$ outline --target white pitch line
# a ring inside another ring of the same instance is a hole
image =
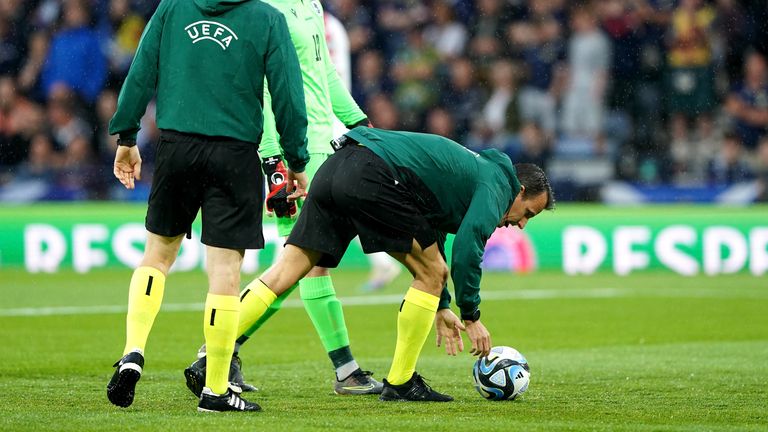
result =
[[[586,290],[562,289],[560,290],[535,290],[491,291],[482,293],[482,300],[487,301],[494,301],[516,299],[544,299],[574,297],[578,298],[615,297],[624,295],[620,289],[592,289]],[[0,309],[0,316],[6,317],[17,316],[43,316],[66,315],[95,314],[126,313],[127,305],[96,305],[94,306],[72,306]],[[344,306],[369,306],[393,304],[399,304],[403,298],[403,294],[392,294],[388,295],[373,295],[340,297],[339,299]],[[170,312],[183,312],[204,310],[204,303],[171,303],[162,305],[162,310]],[[288,299],[283,303],[283,307],[292,308],[300,308],[304,306],[300,299]]]
[[[536,289],[481,292],[482,301],[527,300],[540,300],[570,298],[599,298],[640,297],[693,298],[747,298],[768,299],[768,292],[763,291],[734,293],[724,289],[699,289],[681,290],[659,289],[650,288],[644,289],[595,288],[591,289]],[[107,314],[126,313],[127,305],[96,305],[94,306],[72,306],[0,309],[0,317],[23,317]],[[342,297],[338,298],[344,306],[369,306],[393,304],[399,304],[403,298],[403,294],[392,294],[388,295],[365,295]],[[204,309],[204,303],[170,303],[162,305],[162,310],[168,312],[179,312],[200,311]],[[282,306],[289,308],[299,308],[304,307],[302,301],[298,299],[287,299]]]

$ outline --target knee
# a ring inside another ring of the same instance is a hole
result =
[[[147,233],[148,237],[145,245],[145,249],[141,265],[155,268],[167,275],[171,267],[174,263],[184,237],[183,234],[175,237],[165,237],[150,233]]]

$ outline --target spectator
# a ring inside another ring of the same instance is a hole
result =
[[[476,0],[476,13],[475,18],[471,24],[472,32],[472,38],[483,37],[489,37],[499,40],[503,37],[510,19],[509,14],[510,10],[506,9],[506,2],[502,2],[497,0]]]
[[[396,129],[400,129],[399,113],[393,102],[384,94],[378,94],[369,98],[365,111],[369,116],[370,121],[377,127],[383,129],[388,129],[392,130]]]
[[[413,28],[408,33],[408,44],[397,52],[392,70],[392,74],[395,80],[394,102],[401,113],[401,123],[406,130],[417,130],[421,125],[425,111],[437,101],[437,87],[435,81],[435,74],[439,59],[435,50],[425,43],[421,28]]]
[[[726,152],[715,126],[721,112],[728,128],[740,135],[745,154],[758,151],[758,138],[768,133],[768,63],[765,58],[768,10],[763,3],[728,0],[494,0],[384,0],[377,2],[357,0],[326,0],[349,32],[354,74],[352,94],[361,106],[367,106],[375,126],[399,129],[446,131],[473,149],[496,148],[521,153],[529,147],[532,160],[546,156],[556,141],[559,156],[601,153],[622,145],[621,174],[631,180],[644,176],[644,166],[652,164],[659,181],[668,181],[672,173],[678,181],[706,183],[710,163]],[[83,165],[75,160],[112,162],[108,149],[115,141],[103,132],[104,122],[114,105],[114,88],[131,59],[146,19],[155,9],[160,0],[0,0],[0,164],[15,166],[3,176],[9,178],[22,169],[20,161],[32,157],[32,139],[48,126],[55,156],[67,157],[68,166]],[[152,162],[152,137],[157,133],[153,105],[148,107],[138,139],[147,163]],[[62,82],[77,96],[60,92]],[[91,63],[101,57],[103,68]],[[454,119],[449,129],[445,119]],[[83,139],[91,145],[80,148]]]
[[[117,144],[117,136],[109,134],[108,129],[109,122],[115,112],[117,105],[117,93],[113,90],[103,90],[99,97],[96,104],[96,116],[97,120],[95,141],[98,159],[102,162],[103,165],[108,166],[113,163]],[[112,173],[110,172],[106,175],[111,180]]]
[[[67,183],[74,187],[81,187],[88,184],[91,180],[93,155],[89,141],[83,136],[76,136],[69,144],[63,153],[62,168],[62,173]]]
[[[57,178],[57,185],[77,199],[102,198],[110,182],[101,181],[109,170],[105,167],[99,168],[94,159],[94,155],[89,137],[84,134],[79,134],[73,136],[63,151],[61,165]]]
[[[668,141],[665,131],[665,110],[659,108],[663,105],[662,98],[664,86],[663,73],[666,56],[665,37],[666,31],[669,26],[673,3],[669,1],[649,0],[633,0],[632,5],[633,11],[642,24],[638,31],[640,35],[639,56],[640,54],[639,72],[634,109],[629,111],[633,121],[633,131],[631,154],[632,159],[636,159],[637,153],[646,156],[648,161],[657,161],[665,156],[661,144]],[[656,166],[656,162],[647,162]]]
[[[573,30],[568,47],[568,64],[567,83],[563,101],[562,126],[564,133],[571,138],[588,139],[594,143],[595,153],[603,153],[602,130],[605,107],[605,92],[607,83],[610,57],[610,47],[608,39],[599,29],[592,9],[588,6],[578,6],[572,11],[571,24]]]
[[[35,104],[18,94],[15,81],[12,76],[0,76],[0,165],[12,166],[17,164],[26,158],[30,140],[33,135],[42,130],[44,121],[42,110]]]
[[[434,47],[443,61],[450,60],[462,55],[464,51],[468,36],[466,28],[454,19],[452,7],[447,0],[437,0],[432,6],[433,22],[425,28],[425,40]]]
[[[712,24],[715,17],[714,10],[700,0],[681,0],[679,7],[673,13],[670,31],[668,59],[669,69],[667,79],[669,110],[671,114],[671,128],[673,144],[682,145],[689,139],[688,130],[688,120],[692,119],[697,124],[699,139],[709,137],[712,131],[711,113],[715,105],[714,73],[712,67],[712,42],[710,38],[712,31]]]
[[[367,51],[359,55],[356,67],[356,75],[352,85],[352,94],[356,102],[361,106],[366,106],[370,98],[376,94],[385,93],[389,93],[391,86],[388,78],[385,74],[384,61],[379,51]]]
[[[710,184],[715,185],[729,185],[750,180],[755,176],[744,158],[743,147],[739,135],[733,132],[727,132],[724,137],[719,154],[710,161],[707,168],[707,179]]]
[[[48,54],[49,42],[48,34],[42,31],[38,31],[31,34],[28,43],[27,57],[18,73],[18,85],[20,90],[40,103],[46,100],[40,78],[45,61]]]
[[[518,144],[507,147],[506,152],[515,163],[533,163],[545,169],[549,158],[549,143],[545,132],[536,122],[526,122],[522,127],[518,136]]]
[[[31,17],[32,24],[35,28],[43,30],[50,30],[55,24],[59,16],[60,16],[63,2],[60,0],[41,0]]]
[[[109,68],[114,77],[121,82],[125,77],[134,55],[138,46],[139,41],[146,22],[141,16],[130,9],[130,0],[110,0],[106,26],[106,31],[109,37],[107,47],[107,51],[109,54]]]
[[[472,63],[466,58],[458,58],[451,63],[450,68],[450,81],[440,93],[441,97],[441,105],[447,107],[451,107],[452,114],[456,123],[455,130],[456,135],[460,141],[464,139],[469,130],[473,118],[479,113],[482,108],[485,98],[483,91],[477,84],[475,69]]]
[[[358,54],[370,47],[373,36],[373,24],[371,16],[367,8],[361,6],[359,0],[332,0],[331,3],[333,12],[344,25],[348,34],[350,45],[350,51],[353,63],[356,59]]]
[[[756,152],[756,166],[757,188],[757,201],[764,202],[768,202],[768,135],[761,137]]]
[[[11,20],[7,15],[0,13],[0,74],[8,74],[13,73],[17,70],[23,58],[24,42],[20,35],[15,32]]]
[[[422,2],[406,0],[380,0],[374,3],[376,8],[375,18],[377,26],[377,46],[381,48],[388,64],[395,56],[409,45],[412,39],[411,30],[418,27],[419,34],[429,15],[429,11]]]
[[[53,144],[49,136],[43,133],[37,133],[31,138],[29,150],[29,156],[27,160],[23,162],[19,168],[16,178],[17,181],[24,181],[34,179],[52,181],[61,162],[61,158],[54,149]]]
[[[518,84],[519,74],[514,64],[508,60],[497,60],[490,68],[491,80],[491,94],[481,111],[484,121],[483,126],[487,127],[492,135],[515,133],[520,129],[520,103],[518,91]],[[481,125],[476,123],[477,127]]]
[[[555,16],[561,19],[564,12],[565,0],[528,0],[527,15],[527,19],[532,22],[537,22],[546,17]]]
[[[725,110],[732,118],[736,131],[740,136],[745,147],[750,150],[755,150],[760,137],[768,133],[768,76],[766,68],[766,60],[764,56],[756,52],[751,52],[744,61],[744,78],[743,82],[734,87],[733,91],[728,95],[725,106]]]
[[[150,17],[157,7],[161,0],[132,0],[132,4],[134,9],[146,19]]]
[[[49,98],[56,85],[64,84],[73,89],[82,100],[89,104],[93,104],[106,82],[107,74],[107,65],[97,33],[89,24],[90,19],[88,5],[86,0],[69,0],[64,4],[63,19],[63,29],[54,35],[42,75],[42,82],[45,93]]]
[[[80,139],[89,142],[91,137],[91,129],[87,122],[77,114],[77,106],[75,97],[72,91],[64,85],[59,85],[52,88],[48,106],[48,120],[51,128],[54,145],[57,150],[66,151],[70,145]]]
[[[601,3],[600,13],[602,20],[602,25],[611,41],[612,48],[611,67],[611,88],[609,94],[609,106],[628,114],[635,112],[636,92],[641,75],[641,50],[642,36],[639,30],[642,22],[639,16],[639,11],[629,2],[621,0],[609,0]]]
[[[438,107],[429,111],[427,115],[426,128],[426,133],[436,134],[453,140],[457,139],[455,131],[456,129],[456,124],[450,111],[442,107]]]
[[[557,123],[556,114],[556,105],[560,95],[563,84],[563,77],[562,70],[565,57],[565,47],[559,22],[552,16],[547,16],[542,18],[530,28],[529,38],[523,41],[524,45],[521,54],[528,71],[528,79],[520,94],[520,108],[523,118],[529,121],[533,121],[541,125],[546,135],[551,138],[555,137]]]
[[[140,129],[137,135],[137,145],[140,149],[142,153],[142,160],[145,167],[151,166],[155,160],[155,145],[158,141],[160,136],[160,131],[157,125],[156,117],[157,103],[153,100],[148,105],[145,113],[140,122]],[[149,178],[151,179],[151,173]]]
[[[489,64],[499,57],[502,52],[502,46],[501,41],[508,25],[509,21],[509,17],[503,3],[496,0],[478,0],[476,3],[476,14],[470,26],[471,30],[471,38],[469,44],[469,50],[468,54],[475,64],[483,67]]]
[[[716,16],[713,25],[719,38],[718,49],[721,64],[727,76],[729,82],[735,82],[741,80],[742,65],[744,54],[748,46],[747,40],[749,28],[746,15],[741,5],[735,0],[716,0]]]

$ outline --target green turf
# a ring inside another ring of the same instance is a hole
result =
[[[418,368],[436,388],[457,398],[450,404],[381,403],[374,397],[343,397],[331,395],[331,367],[304,311],[289,307],[274,318],[242,351],[245,376],[263,389],[253,397],[264,407],[264,413],[209,415],[195,412],[196,401],[184,386],[181,371],[191,361],[202,338],[201,311],[165,311],[160,314],[148,345],[145,373],[138,386],[135,404],[126,410],[114,407],[106,400],[105,387],[123,343],[126,292],[129,270],[107,270],[86,274],[29,275],[20,270],[0,272],[0,347],[0,430],[205,430],[209,426],[218,430],[520,430],[679,431],[726,430],[768,430],[768,282],[747,275],[683,278],[660,273],[621,278],[609,275],[570,278],[553,273],[519,276],[488,274],[484,281],[483,321],[492,333],[495,345],[513,345],[526,355],[533,369],[530,390],[515,402],[489,402],[481,399],[472,386],[470,374],[473,358],[466,353],[455,358],[445,356],[430,336]],[[396,301],[386,295],[403,294],[408,280],[404,276],[380,294],[387,304],[346,307],[353,350],[361,364],[381,378],[387,371],[395,339]],[[202,273],[173,274],[166,287],[166,307],[188,309],[203,301],[206,279]],[[335,283],[342,296],[361,296],[355,288],[365,280],[363,272],[338,272]],[[66,306],[94,306],[88,314],[67,314]],[[22,316],[39,307],[51,307],[44,316]],[[115,306],[118,312],[98,313],[100,306]]]

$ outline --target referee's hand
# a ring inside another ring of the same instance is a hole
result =
[[[449,308],[437,310],[435,321],[436,345],[439,347],[444,343],[447,355],[456,356],[458,352],[463,352],[464,348],[463,340],[459,331],[465,331],[466,329],[459,318]]]
[[[288,182],[286,186],[286,191],[290,194],[287,198],[288,201],[294,201],[307,195],[308,179],[306,173],[296,173],[289,169],[287,170],[288,178]]]
[[[141,176],[141,168],[142,160],[137,146],[128,147],[124,146],[118,146],[116,152],[113,170],[115,177],[128,189],[134,189],[135,185],[135,180],[140,180]]]

